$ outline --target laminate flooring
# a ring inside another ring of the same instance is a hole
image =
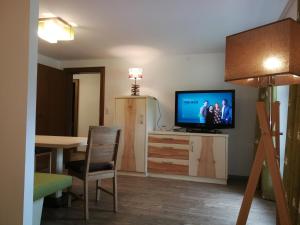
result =
[[[91,182],[89,187],[90,211],[90,220],[86,223],[83,219],[83,201],[79,200],[72,201],[72,208],[43,208],[42,225],[81,225],[85,224],[100,225],[206,225],[234,225],[238,214],[246,184],[240,181],[230,181],[227,186],[223,185],[210,184],[157,178],[125,176],[118,176],[118,185],[119,213],[112,213],[112,197],[105,193],[101,193],[101,198],[98,204],[95,200],[95,183]],[[264,200],[258,197],[253,202],[247,225],[271,225],[275,224],[275,206],[274,202]],[[76,193],[82,193],[83,189],[82,183],[74,178],[73,191]],[[102,182],[104,187],[111,188],[111,180],[108,179]]]

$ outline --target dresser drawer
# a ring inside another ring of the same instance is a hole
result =
[[[153,173],[169,174],[178,175],[188,175],[189,169],[187,160],[164,160],[156,158],[148,158],[148,172]]]
[[[151,143],[159,143],[176,144],[180,144],[189,145],[189,136],[173,135],[149,135],[148,138],[148,142]]]
[[[148,157],[160,158],[177,159],[185,160],[189,160],[189,146],[172,145],[164,144],[149,144],[148,147]]]

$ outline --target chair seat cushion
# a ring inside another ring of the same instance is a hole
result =
[[[82,173],[84,172],[84,168],[85,160],[79,160],[75,161],[71,161],[67,163],[66,168],[72,170],[77,173]],[[113,167],[112,163],[90,163],[89,172],[93,172],[107,170],[112,170],[113,168]]]
[[[34,178],[34,192],[33,199],[34,201],[54,193],[60,190],[62,190],[72,185],[72,177],[67,175],[52,174],[42,173],[35,173]]]

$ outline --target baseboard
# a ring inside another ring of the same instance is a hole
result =
[[[169,179],[182,180],[187,181],[200,182],[204,183],[219,184],[226,185],[228,180],[222,179],[207,178],[201,177],[186,176],[176,175],[160,174],[152,173],[148,173],[149,178],[150,177],[163,178]]]
[[[218,184],[227,185],[227,180],[225,179],[206,178],[202,177],[186,176],[178,175],[174,175],[150,173],[146,173],[130,172],[118,171],[117,175],[129,176],[148,177],[162,178],[169,179],[182,180],[187,181],[200,182],[205,183]]]

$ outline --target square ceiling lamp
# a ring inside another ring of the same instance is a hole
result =
[[[289,18],[226,37],[225,81],[237,84],[258,87],[268,87],[271,94],[272,86],[283,85],[300,84],[300,24]],[[248,215],[258,182],[262,168],[263,162],[266,160],[272,180],[276,202],[279,224],[284,225],[291,225],[285,194],[284,187],[282,183],[279,167],[280,126],[279,125],[279,102],[275,102],[271,104],[269,116],[264,102],[257,102],[256,106],[261,135],[253,164],[242,204],[237,221],[236,225],[245,225],[247,221]]]
[[[38,36],[42,39],[50,43],[56,43],[59,41],[69,41],[74,40],[74,30],[73,26],[68,23],[64,20],[59,17],[54,17],[52,18],[40,18],[38,24]]]

